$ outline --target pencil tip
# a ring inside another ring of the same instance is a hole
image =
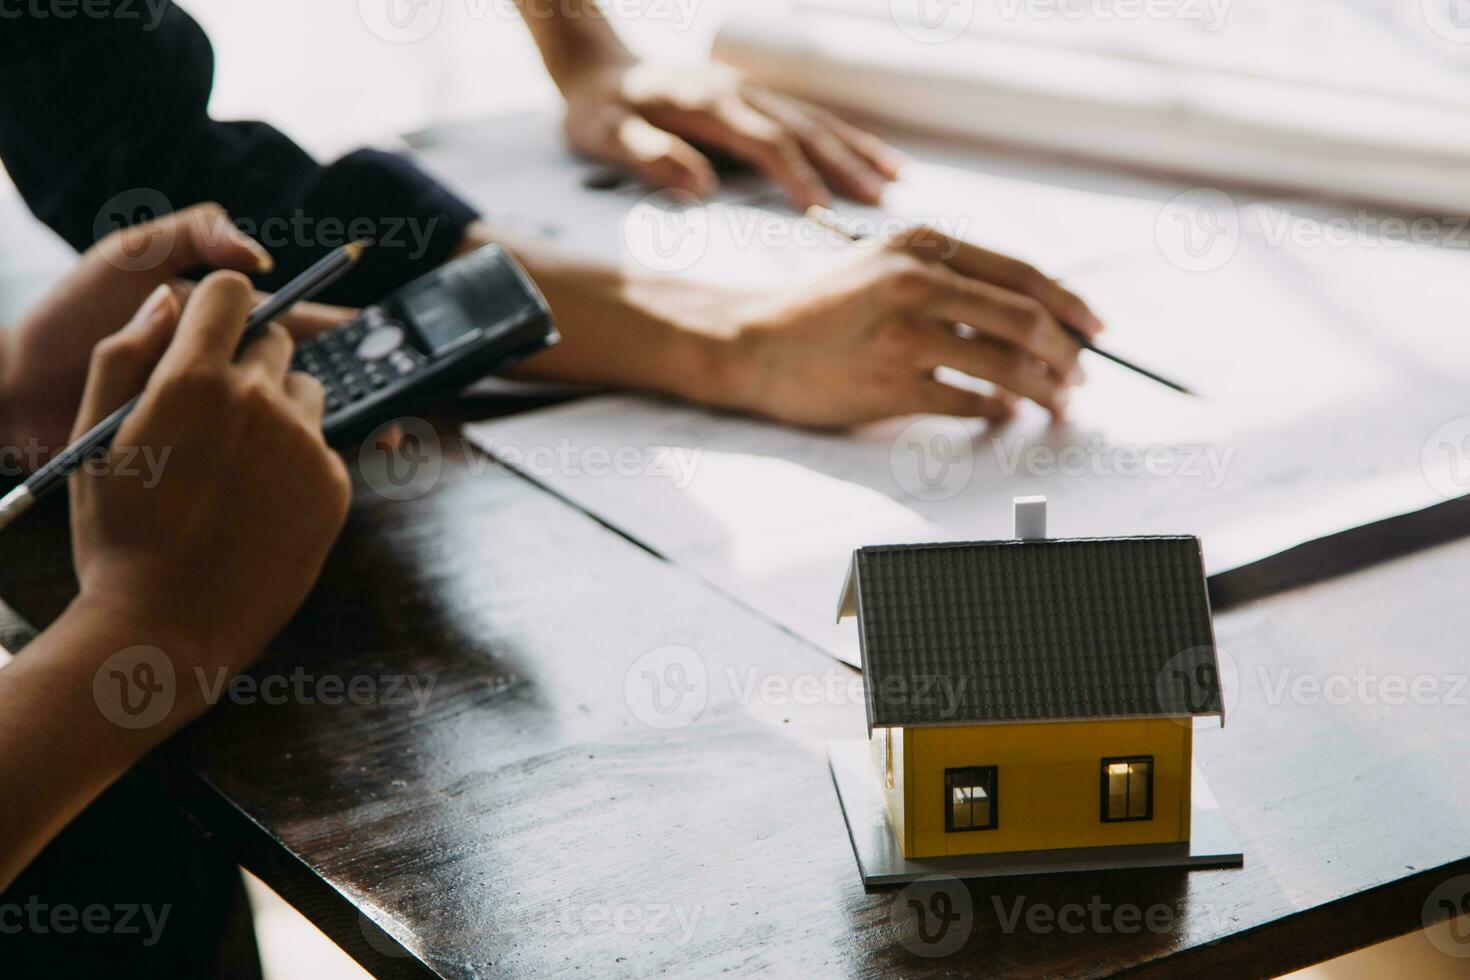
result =
[[[343,251],[351,261],[356,262],[360,257],[363,251],[372,246],[375,242],[371,239],[360,239],[343,246]]]

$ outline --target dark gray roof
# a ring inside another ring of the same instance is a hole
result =
[[[1053,539],[868,547],[855,551],[843,608],[858,613],[869,727],[1146,717],[1223,716],[1214,639],[1199,541],[1192,535],[1090,539]]]

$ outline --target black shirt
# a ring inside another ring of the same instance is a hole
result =
[[[262,122],[212,120],[207,111],[214,70],[212,47],[200,26],[179,8],[152,0],[87,0],[72,8],[55,8],[48,14],[29,4],[0,10],[0,157],[33,213],[79,251],[116,228],[208,200],[222,204],[245,232],[262,241],[277,261],[276,272],[257,281],[263,289],[277,288],[331,248],[365,235],[378,241],[355,270],[323,295],[323,300],[361,306],[447,260],[476,214],[472,208],[399,155],[364,148],[324,166],[276,129]],[[260,51],[261,70],[270,70],[270,51]]]

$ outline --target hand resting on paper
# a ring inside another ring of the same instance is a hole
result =
[[[698,282],[585,265],[559,256],[535,243],[510,243],[546,295],[564,339],[556,347],[529,360],[518,374],[558,381],[637,388],[807,426],[841,428],[897,416],[925,413],[1006,420],[1022,397],[1061,417],[1072,387],[1085,379],[1077,363],[1078,345],[1060,328],[1063,321],[1092,337],[1103,328],[1086,303],[1028,264],[921,227],[853,248],[849,259],[833,272],[774,295],[738,291]],[[991,393],[979,393],[935,379],[941,366],[990,383]]]

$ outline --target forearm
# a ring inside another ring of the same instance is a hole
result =
[[[563,341],[528,360],[514,372],[517,376],[571,383],[639,389],[732,408],[744,408],[747,370],[735,309],[736,297],[729,291],[705,284],[630,272],[568,256],[552,246],[476,222],[461,249],[466,251],[492,240],[510,250],[522,264],[545,296]]]
[[[634,60],[614,31],[605,11],[595,0],[516,0],[518,8],[540,52],[549,74],[563,92],[578,71],[591,65],[628,64]]]
[[[139,644],[167,648],[175,642],[158,631],[130,623],[79,600],[8,665],[0,668],[0,890],[7,886],[61,829],[106,787],[157,744],[204,709],[202,698],[174,697],[170,690],[171,708],[158,723],[131,730],[110,720],[107,711],[116,714],[109,677],[99,675],[105,662],[120,651]]]

